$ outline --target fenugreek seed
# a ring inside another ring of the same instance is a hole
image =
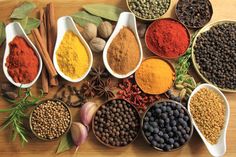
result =
[[[190,110],[194,120],[196,123],[199,129],[205,137],[209,143],[214,144],[216,144],[220,136],[221,131],[224,126],[225,114],[225,106],[223,101],[221,97],[216,93],[212,90],[205,88],[204,88],[200,90],[191,98],[190,103]]]

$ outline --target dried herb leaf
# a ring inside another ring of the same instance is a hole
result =
[[[11,15],[10,18],[15,19],[22,19],[26,17],[29,12],[31,12],[35,7],[36,9],[36,5],[34,3],[30,2],[24,2],[23,4],[15,9],[14,10]]]
[[[3,42],[4,42],[5,38],[5,24],[2,22],[0,22],[0,47]]]
[[[22,28],[26,29],[25,28],[28,22],[28,16],[24,17],[26,18],[20,19],[16,19],[12,21],[17,22],[19,22],[21,24]]]
[[[96,25],[97,27],[102,21],[101,17],[95,16],[88,13],[84,11],[82,11],[77,13],[76,13],[72,15],[73,20],[78,24],[83,27],[84,25],[88,23],[92,23]]]
[[[122,12],[122,9],[119,8],[115,6],[106,4],[99,3],[97,4],[92,4],[84,5],[83,8],[90,13],[94,15],[99,16],[106,19],[113,21],[117,21],[121,12]]]
[[[24,29],[26,34],[30,34],[32,29],[37,28],[38,28],[40,24],[40,20],[36,18],[28,18],[27,24],[26,25]]]
[[[74,145],[71,135],[71,133],[67,133],[66,135],[62,137],[60,142],[56,153],[58,153],[56,154],[62,153],[72,148]]]

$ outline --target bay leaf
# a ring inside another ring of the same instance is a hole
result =
[[[4,41],[6,36],[5,35],[5,24],[2,22],[0,22],[0,47]]]
[[[72,138],[71,133],[68,133],[62,137],[56,152],[56,154],[62,153],[66,151],[71,149],[74,145]]]
[[[37,28],[38,28],[40,24],[40,20],[36,18],[28,18],[27,24],[26,25],[24,29],[26,34],[30,34],[32,29]]]
[[[10,17],[12,19],[21,19],[25,18],[28,14],[29,13],[35,8],[36,8],[36,5],[34,3],[30,2],[24,2],[23,4],[16,8],[15,8]]]
[[[96,26],[100,26],[98,25],[103,21],[101,17],[95,16],[90,14],[85,11],[80,11],[82,12],[78,12],[76,13],[71,16],[75,22],[76,23],[83,27],[86,23],[92,23],[96,25]]]
[[[94,15],[99,16],[105,19],[107,19],[113,21],[117,21],[121,12],[122,12],[122,9],[118,7],[111,5],[100,3],[95,3],[97,4],[92,4],[84,5],[83,8],[88,12]]]
[[[28,16],[24,17],[26,18],[20,19],[16,19],[12,21],[17,22],[19,22],[21,24],[22,28],[26,29],[25,28],[28,22]]]

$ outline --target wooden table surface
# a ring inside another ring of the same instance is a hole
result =
[[[91,131],[85,144],[81,146],[78,152],[74,154],[75,149],[71,150],[59,155],[54,154],[58,145],[58,141],[52,142],[43,142],[33,138],[29,140],[31,141],[22,148],[19,141],[11,142],[10,139],[10,134],[9,130],[0,131],[0,157],[16,157],[20,156],[25,157],[42,156],[46,157],[59,156],[75,156],[88,157],[111,156],[116,157],[121,156],[138,157],[149,156],[147,157],[158,156],[167,156],[174,157],[178,156],[185,157],[192,156],[201,157],[210,156],[205,146],[199,136],[195,132],[189,143],[183,149],[169,153],[163,153],[156,151],[147,145],[141,136],[132,144],[127,147],[119,149],[109,149],[98,142],[93,135]],[[125,0],[54,0],[56,15],[58,17],[65,15],[70,15],[75,12],[80,10],[83,4],[98,2],[108,3],[116,5],[126,10],[127,9]],[[235,125],[236,117],[236,94],[232,93],[225,93],[229,101],[231,112],[229,125],[227,133],[227,152],[224,156],[231,157],[236,157],[236,123]],[[236,0],[211,0],[214,12],[213,16],[210,22],[226,19],[231,19],[236,20]],[[0,0],[0,21],[6,21],[15,7],[20,4],[21,0]],[[174,10],[177,0],[172,0],[171,7],[165,15],[164,17],[175,17],[175,13]],[[36,16],[36,12],[47,3],[50,2],[47,0],[34,0],[38,7],[31,16]],[[1,67],[0,70],[0,83],[7,82]],[[0,108],[5,108],[9,106],[1,97],[0,102]],[[74,121],[78,120],[78,109],[73,109]],[[2,61],[4,50],[4,45],[0,50],[0,59],[1,61],[0,66],[2,67]],[[45,98],[51,98],[57,88],[52,88],[49,95]],[[41,84],[39,80],[33,87],[33,90],[40,88]],[[147,50],[143,44],[145,56],[152,55]],[[0,114],[0,121],[1,123],[4,119],[5,114]]]

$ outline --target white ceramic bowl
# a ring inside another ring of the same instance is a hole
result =
[[[70,82],[79,82],[81,81],[88,75],[93,63],[93,56],[90,48],[78,30],[73,20],[70,16],[65,16],[60,18],[59,18],[57,22],[57,30],[58,28],[57,34],[57,38],[54,50],[53,58],[53,62],[56,70],[59,74],[61,77]],[[75,79],[72,79],[64,74],[59,67],[59,66],[57,62],[56,55],[57,49],[58,49],[60,45],[62,40],[63,40],[64,35],[67,31],[71,31],[76,35],[77,35],[84,46],[88,54],[89,58],[89,66],[87,70],[84,75],[79,78]]]
[[[104,49],[103,54],[103,61],[106,68],[109,72],[110,74],[119,79],[125,78],[131,75],[138,69],[141,64],[143,57],[143,52],[141,43],[138,35],[136,23],[136,19],[134,14],[129,12],[124,12],[120,14],[118,21],[114,30],[111,36],[107,42]],[[134,33],[139,46],[139,48],[140,58],[138,63],[134,69],[128,73],[123,75],[122,74],[118,74],[112,70],[108,63],[107,56],[107,52],[110,45],[113,40],[117,35],[123,27],[129,27]]]
[[[9,24],[6,26],[6,46],[4,55],[3,60],[3,71],[7,79],[14,85],[18,87],[24,88],[28,88],[32,86],[37,80],[39,77],[42,70],[42,60],[40,55],[37,49],[28,37],[21,26],[18,22],[14,22]],[[19,36],[24,38],[27,43],[34,51],[38,58],[39,62],[39,66],[38,73],[34,80],[31,82],[27,84],[16,83],[9,74],[6,65],[6,60],[10,52],[9,43],[17,36]]]
[[[230,109],[229,104],[226,98],[222,92],[216,87],[210,84],[201,84],[194,90],[190,96],[188,103],[188,110],[193,121],[193,124],[195,128],[199,134],[206,146],[208,150],[211,154],[212,156],[219,157],[224,155],[226,151],[226,133],[228,125],[230,114]],[[220,138],[218,139],[218,143],[213,145],[209,143],[198,128],[191,113],[190,108],[190,103],[191,99],[198,91],[202,89],[203,88],[207,88],[212,90],[221,96],[221,97],[224,102],[224,104],[226,109],[225,118],[225,122],[224,127],[221,132]]]

